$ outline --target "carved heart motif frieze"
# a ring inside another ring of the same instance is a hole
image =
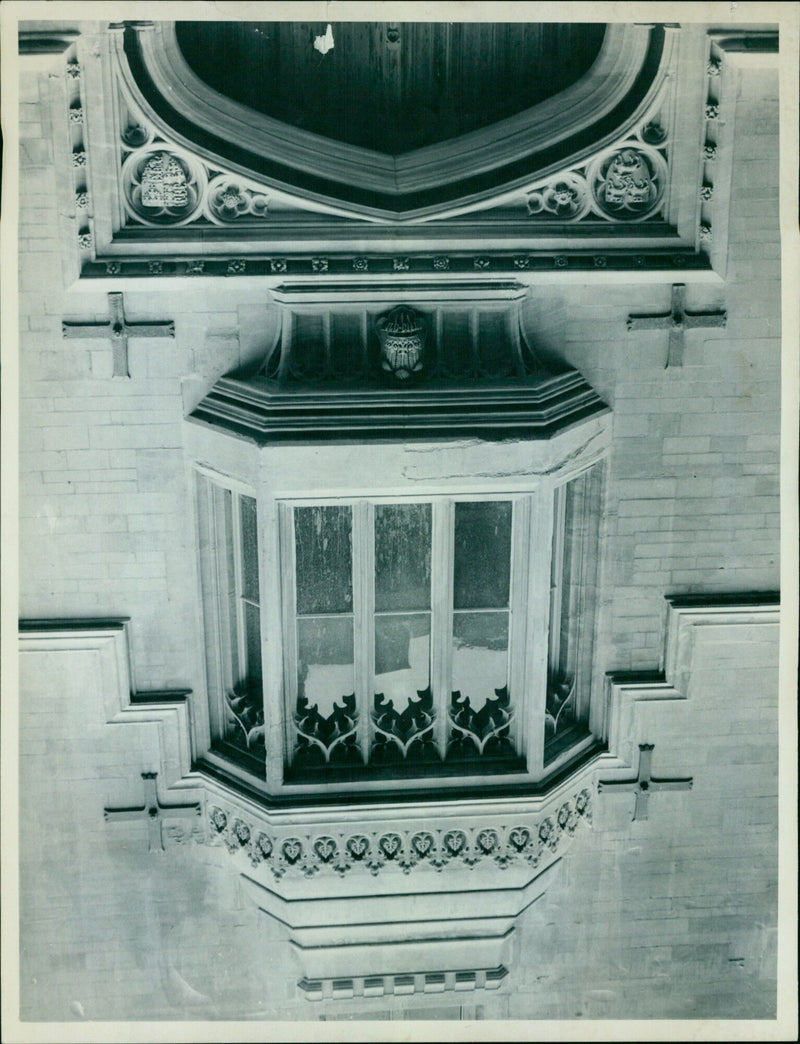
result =
[[[316,840],[313,846],[314,850],[322,862],[328,864],[334,857],[337,850],[337,845],[335,839],[328,837],[321,837]]]
[[[412,847],[416,853],[420,858],[424,858],[429,855],[433,847],[434,839],[432,835],[428,833],[421,833],[413,836],[412,841]]]
[[[394,859],[400,850],[402,842],[400,836],[396,834],[390,834],[382,836],[379,842],[379,846],[384,855],[389,859]]]
[[[549,814],[529,824],[499,824],[495,826],[466,822],[463,829],[443,825],[438,828],[347,834],[329,827],[330,833],[285,837],[275,836],[247,822],[244,817],[216,806],[210,806],[208,839],[211,844],[223,843],[232,855],[244,850],[254,867],[266,866],[278,880],[288,871],[312,876],[323,869],[342,875],[357,868],[374,875],[382,871],[409,873],[421,863],[441,873],[445,868],[490,863],[502,870],[515,863],[541,869],[575,833],[581,822],[592,822],[592,790],[585,786],[567,801],[562,800]]]
[[[369,849],[369,840],[363,836],[355,836],[348,839],[346,847],[348,851],[354,860],[359,861],[363,860]]]
[[[302,855],[303,849],[302,843],[296,839],[289,839],[283,842],[282,848],[283,856],[290,865],[294,865],[298,862]]]

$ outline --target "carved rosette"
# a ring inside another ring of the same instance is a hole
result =
[[[207,186],[206,175],[202,165],[189,155],[161,144],[152,144],[129,155],[123,164],[121,172],[126,209],[138,222],[150,225],[183,225],[197,217],[201,209]]]
[[[447,820],[446,824],[418,823],[411,827],[396,825],[374,829],[374,822],[363,828],[337,829],[327,826],[311,832],[297,831],[284,833],[248,820],[246,816],[214,804],[208,807],[208,840],[211,845],[224,845],[231,854],[244,853],[254,867],[265,867],[277,880],[288,874],[310,877],[318,873],[331,871],[341,876],[362,871],[375,875],[394,866],[406,875],[416,868],[445,871],[449,868],[472,867],[490,864],[502,869],[518,864],[541,870],[564,848],[582,822],[591,823],[593,791],[588,785],[535,818],[500,822]]]
[[[604,214],[614,219],[624,221],[641,221],[656,213],[662,202],[667,182],[667,165],[662,155],[652,148],[627,144],[607,151],[596,159],[588,168],[587,175],[595,205]]]
[[[427,333],[425,319],[408,306],[398,306],[385,316],[381,316],[376,322],[375,326],[381,347],[383,370],[400,380],[405,380],[423,369],[422,357]]]
[[[247,187],[242,181],[227,175],[223,174],[212,179],[208,186],[206,211],[208,218],[216,223],[229,224],[248,217],[259,218],[266,217],[270,200],[266,194]]]
[[[545,186],[530,193],[527,197],[527,209],[530,216],[550,215],[559,219],[571,221],[580,220],[590,209],[590,196],[585,178],[573,171],[557,177]]]

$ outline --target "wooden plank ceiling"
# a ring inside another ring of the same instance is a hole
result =
[[[332,25],[334,46],[325,55],[313,47],[315,37],[325,35],[325,24],[288,22],[179,22],[176,31],[181,50],[193,71],[213,89],[265,115],[343,142],[394,155],[451,138],[504,119],[564,90],[592,66],[603,40],[605,25],[574,23],[403,23],[399,24],[343,22]]]

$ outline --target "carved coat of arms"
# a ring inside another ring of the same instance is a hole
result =
[[[651,172],[643,156],[633,149],[626,149],[616,154],[608,168],[604,189],[605,203],[615,205],[621,205],[634,208],[643,208],[649,204],[652,187],[652,177]]]
[[[180,208],[186,206],[188,198],[186,173],[176,158],[164,152],[159,152],[149,159],[142,172],[141,181],[142,190],[141,199],[142,205],[146,207],[163,207]]]

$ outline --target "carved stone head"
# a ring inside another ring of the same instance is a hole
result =
[[[376,321],[376,330],[381,346],[383,369],[401,380],[408,379],[413,373],[417,373],[423,369],[422,356],[427,331],[424,318],[409,307],[400,305]]]

